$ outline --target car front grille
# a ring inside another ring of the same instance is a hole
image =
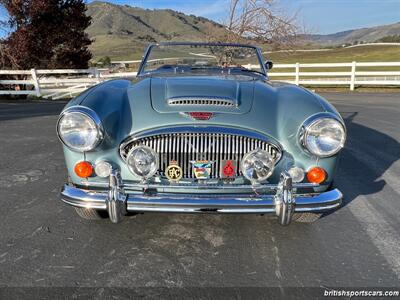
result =
[[[164,134],[145,137],[122,144],[120,151],[121,157],[125,160],[130,150],[135,147],[141,145],[145,145],[155,150],[159,156],[159,165],[158,174],[163,176],[166,169],[172,161],[176,161],[183,171],[183,178],[195,178],[192,168],[191,161],[203,160],[212,161],[213,165],[210,178],[220,178],[221,161],[226,160],[231,160],[236,161],[236,176],[240,176],[240,163],[244,155],[249,152],[256,149],[262,149],[267,151],[278,161],[281,155],[280,149],[275,145],[260,139],[243,136],[229,134],[211,133],[176,133],[174,134]]]

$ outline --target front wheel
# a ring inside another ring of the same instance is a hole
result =
[[[307,213],[295,213],[293,216],[293,221],[299,222],[302,223],[312,223],[318,220],[322,215],[323,214],[305,212]]]
[[[75,207],[75,210],[78,215],[82,218],[88,220],[99,220],[103,219],[108,218],[108,215],[106,211],[100,211],[93,209],[85,208],[81,208]]]

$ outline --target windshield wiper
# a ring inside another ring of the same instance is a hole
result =
[[[200,66],[196,67],[190,67],[191,70],[195,70],[208,69],[219,69],[218,67],[208,66]]]
[[[265,76],[265,74],[259,71],[243,68],[233,67],[235,68],[224,68],[213,66],[199,66],[193,67],[195,66],[191,67],[190,66],[190,70],[212,70],[221,71],[225,73],[225,71],[229,74],[233,71],[238,71],[243,72],[254,73],[259,74]]]
[[[265,73],[255,70],[243,68],[237,68],[239,69],[235,69],[243,72],[255,73],[265,76]]]

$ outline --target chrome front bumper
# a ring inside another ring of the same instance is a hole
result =
[[[119,223],[127,211],[134,212],[168,212],[191,213],[203,212],[232,213],[255,213],[259,214],[270,213],[276,213],[280,225],[288,225],[291,221],[294,212],[323,212],[336,208],[341,205],[342,193],[336,189],[317,194],[293,195],[293,189],[292,180],[288,174],[282,172],[280,181],[276,188],[276,194],[231,195],[223,194],[196,194],[192,196],[168,193],[159,194],[133,193],[125,193],[122,179],[117,171],[113,171],[109,179],[109,191],[92,191],[71,186],[65,184],[61,192],[61,200],[66,203],[75,207],[90,208],[98,210],[107,210],[113,223]]]

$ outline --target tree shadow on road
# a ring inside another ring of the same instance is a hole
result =
[[[0,101],[0,122],[3,121],[34,117],[47,116],[58,115],[66,104],[66,101],[42,101],[34,102],[22,100],[23,101],[19,101]]]

